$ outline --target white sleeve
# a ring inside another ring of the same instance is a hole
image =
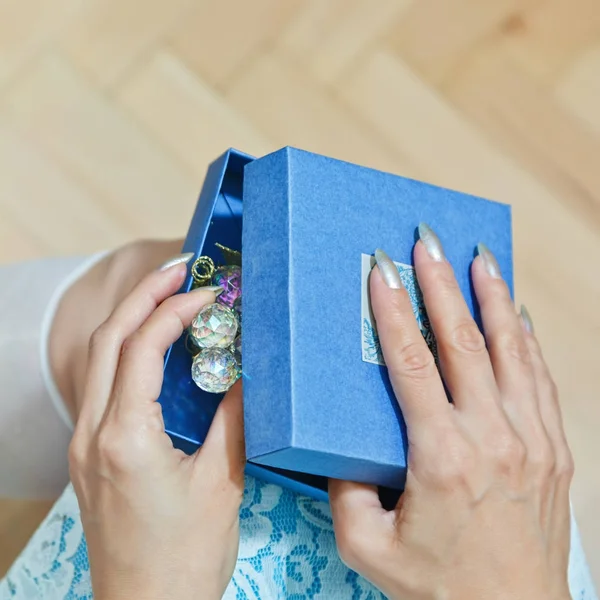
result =
[[[106,254],[89,257],[47,259],[0,266],[0,496],[20,498],[53,498],[58,496],[68,481],[67,449],[71,435],[72,423],[50,371],[47,346],[51,326],[56,310],[65,291]]]

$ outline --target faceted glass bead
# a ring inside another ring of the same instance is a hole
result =
[[[229,350],[223,348],[213,347],[201,351],[194,359],[192,365],[192,378],[198,387],[207,392],[214,393],[221,393],[227,391],[241,375],[238,364],[233,355]]]
[[[241,267],[234,265],[223,266],[218,268],[213,278],[214,285],[222,286],[224,290],[217,298],[217,302],[231,308],[236,300],[241,294]]]
[[[197,346],[201,348],[208,348],[217,347],[226,348],[232,344],[238,330],[238,321],[234,311],[220,304],[214,303],[203,308],[192,322],[190,329],[190,334]]]

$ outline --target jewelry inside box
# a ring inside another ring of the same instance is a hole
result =
[[[222,393],[227,391],[241,376],[241,253],[216,243],[223,256],[226,264],[217,266],[209,256],[200,256],[193,264],[191,270],[193,281],[192,289],[208,286],[219,286],[224,290],[218,293],[215,303],[203,307],[196,316],[188,329],[185,342],[187,349],[193,357],[191,371],[192,379],[199,388],[210,393]]]

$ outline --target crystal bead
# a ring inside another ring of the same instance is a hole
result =
[[[207,348],[218,347],[225,348],[231,345],[235,339],[236,334],[238,330],[238,321],[234,311],[227,307],[220,304],[215,303],[206,306],[201,310],[192,322],[190,329],[190,335],[198,347],[203,348]]]
[[[202,350],[194,359],[191,371],[193,380],[199,388],[207,392],[214,393],[221,393],[227,391],[235,382],[239,378],[241,373],[238,364],[233,355],[229,350],[217,347]]]
[[[214,285],[221,286],[224,290],[217,298],[217,302],[231,308],[236,300],[241,294],[241,267],[234,265],[226,265],[218,268],[213,278]]]

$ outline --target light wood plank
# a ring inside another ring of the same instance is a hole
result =
[[[76,17],[71,20],[68,28],[60,39],[60,45],[66,56],[100,86],[109,86],[118,82],[139,59],[172,31],[193,5],[194,0],[145,0],[142,4],[137,0],[87,0]]]
[[[262,155],[277,149],[253,124],[228,104],[219,93],[199,79],[171,53],[163,51],[157,54],[132,77],[117,97],[145,127],[167,148],[201,180],[206,172],[207,165],[226,149],[232,146],[253,155]]]
[[[92,193],[103,198],[105,210],[131,236],[180,236],[186,231],[196,199],[200,182],[188,172],[146,132],[96,90],[88,86],[59,56],[48,55],[12,89],[6,98],[7,110],[17,128],[38,144],[74,178],[91,189]]]
[[[377,43],[379,38],[383,36],[415,0],[379,0],[375,6],[371,0],[312,0],[304,3],[301,10],[280,35],[278,43],[318,79],[325,82],[335,82],[345,70],[351,67],[365,49]]]
[[[174,51],[203,78],[219,89],[225,89],[237,74],[241,72],[259,52],[272,42],[278,30],[292,18],[301,2],[297,0],[255,0],[251,2],[241,2],[237,0],[198,0],[194,11],[188,16],[183,24],[172,33],[171,44]]]
[[[114,247],[124,241],[127,237],[118,220],[108,215],[101,197],[93,198],[85,187],[79,185],[56,165],[40,152],[39,147],[16,131],[14,125],[0,121],[0,196],[2,200],[2,209],[12,217],[14,230],[20,231],[20,235],[35,240],[38,247],[43,248],[46,254],[72,254],[102,250]]]
[[[0,537],[2,541],[0,545],[0,579],[5,574],[16,556],[26,544],[40,522],[45,516],[53,503],[46,501],[19,501],[0,498]]]
[[[3,201],[0,207],[0,264],[7,263],[18,260],[26,260],[35,258],[39,256],[47,254],[48,250],[41,243],[20,227],[20,224],[14,221],[11,215],[8,214]]]
[[[600,44],[592,47],[575,61],[569,68],[568,72],[557,82],[555,93],[559,101],[565,107],[583,121],[584,125],[588,127],[598,135],[600,135]]]
[[[429,81],[439,83],[451,78],[463,59],[472,52],[476,53],[478,45],[506,23],[511,21],[516,13],[528,6],[539,4],[543,0],[497,0],[486,2],[479,0],[455,0],[444,2],[437,0],[421,0],[414,3],[390,34],[389,41],[390,48],[399,55]]]
[[[407,158],[387,148],[381,137],[373,134],[359,119],[335,100],[328,89],[316,83],[285,60],[273,55],[265,55],[258,60],[239,77],[226,95],[227,100],[238,110],[254,121],[267,136],[280,146],[291,145],[318,152],[342,159],[393,172],[415,174],[414,169]]]
[[[505,23],[503,34],[503,47],[532,77],[541,82],[551,82],[561,73],[567,70],[574,59],[589,46],[600,38],[600,8],[597,0],[545,0],[526,6]]]
[[[511,60],[495,47],[476,54],[461,67],[461,72],[446,89],[453,102],[458,106],[500,145],[505,148],[550,187],[583,220],[600,228],[600,138],[560,106],[543,87],[533,81]]]
[[[1,0],[0,5],[0,89],[6,84],[30,61],[53,41],[77,10],[80,4],[77,0],[54,0],[50,3],[46,0]]]

